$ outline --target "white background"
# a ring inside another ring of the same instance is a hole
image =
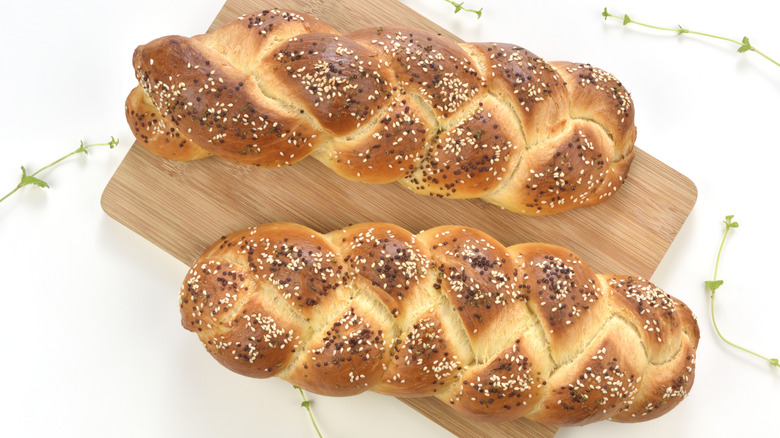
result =
[[[103,214],[99,202],[102,191],[134,140],[124,119],[123,101],[135,82],[130,61],[134,47],[164,34],[198,34],[207,28],[223,4],[217,0],[42,1],[3,3],[0,7],[0,145],[0,197],[18,183],[21,165],[32,171],[76,148],[81,140],[91,144],[118,137],[121,146],[76,156],[40,176],[52,186],[47,191],[27,186],[0,204],[0,331],[3,340],[0,355],[0,436],[116,437],[316,436],[295,390],[279,379],[252,380],[227,372],[206,354],[194,336],[180,327],[177,292],[187,267]],[[467,13],[455,14],[443,0],[405,0],[408,5],[466,40],[513,42],[546,58],[589,62],[616,74],[632,93],[637,110],[638,146],[692,179],[700,191],[697,204],[652,280],[689,304],[699,316],[702,332],[695,385],[689,398],[666,416],[648,423],[629,425],[603,423],[559,431],[558,437],[778,436],[780,425],[780,371],[726,346],[714,336],[703,281],[711,278],[725,215],[734,213],[741,226],[728,237],[719,277],[726,282],[715,299],[718,322],[727,336],[771,357],[780,355],[778,312],[780,304],[777,257],[780,240],[777,221],[780,102],[780,68],[753,53],[740,54],[728,43],[690,36],[681,37],[601,19],[603,7],[655,24],[687,27],[740,39],[747,34],[755,46],[780,60],[777,3],[754,0],[621,2],[615,0],[517,1],[466,0],[467,6],[485,8],[481,20]],[[394,399],[370,393],[350,398],[312,396],[314,412],[325,437],[446,437],[452,435]]]

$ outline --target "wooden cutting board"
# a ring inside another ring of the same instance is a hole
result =
[[[311,157],[283,169],[260,169],[211,158],[195,162],[172,162],[153,156],[136,143],[132,147],[103,192],[102,205],[107,214],[186,264],[191,264],[207,246],[224,234],[264,222],[289,221],[303,224],[322,232],[365,221],[383,221],[398,224],[415,232],[442,224],[454,224],[475,227],[490,234],[506,245],[527,241],[540,241],[568,247],[593,266],[597,272],[651,276],[693,207],[697,190],[690,180],[642,151],[638,151],[626,183],[613,198],[597,206],[546,217],[527,217],[508,212],[480,200],[457,200],[430,198],[414,194],[398,184],[370,185],[345,180]],[[457,38],[395,0],[228,0],[212,24],[214,28],[242,14],[273,7],[286,8],[311,13],[344,32],[370,26],[402,25],[436,31]],[[557,429],[522,420],[496,425],[479,423],[461,418],[442,402],[432,398],[401,400],[459,437],[553,437]],[[178,291],[178,285],[171,285],[171,294]]]

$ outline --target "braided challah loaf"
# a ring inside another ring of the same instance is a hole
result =
[[[388,27],[368,28],[344,35],[312,16],[287,11],[269,10],[239,18],[211,32],[193,37],[167,36],[137,48],[133,60],[139,84],[126,99],[126,116],[139,142],[156,155],[175,160],[193,160],[213,155],[240,163],[269,167],[290,165],[310,154],[344,177],[373,184],[398,181],[417,193],[441,197],[480,198],[517,213],[543,215],[601,202],[621,187],[634,155],[634,109],[628,92],[612,75],[590,65],[547,61],[515,45],[491,43],[461,43],[427,31]]]
[[[551,425],[578,425],[606,419],[631,423],[658,417],[678,404],[692,388],[699,329],[689,307],[645,280],[635,277],[595,274],[587,264],[564,248],[535,242],[505,247],[482,231],[446,225],[416,234],[386,222],[357,224],[325,234],[292,223],[270,223],[221,237],[192,265],[181,288],[182,326],[196,333],[214,358],[236,373],[259,378],[277,376],[307,390],[324,395],[347,396],[367,390],[402,397],[436,396],[464,415],[484,421],[504,421],[524,417]]]

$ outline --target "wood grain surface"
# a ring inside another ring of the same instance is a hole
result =
[[[651,277],[691,210],[696,200],[696,188],[689,179],[639,149],[626,183],[612,198],[599,205],[545,217],[521,216],[480,200],[458,200],[431,198],[415,194],[398,184],[370,185],[344,179],[311,157],[292,166],[279,169],[260,169],[212,158],[191,162],[172,162],[154,156],[135,143],[104,190],[102,205],[107,214],[184,263],[190,265],[207,246],[224,234],[265,222],[286,221],[300,223],[324,233],[354,223],[373,221],[392,222],[415,232],[439,225],[454,224],[478,228],[490,234],[506,245],[529,241],[553,243],[569,248],[602,273],[626,274]],[[273,7],[286,8],[311,13],[345,32],[368,26],[402,25],[436,31],[457,38],[395,0],[282,0],[271,2],[264,0],[228,0],[212,24],[212,29],[242,14]],[[504,424],[484,424],[462,418],[443,403],[433,398],[401,400],[459,437],[552,437],[557,429],[522,419]],[[179,284],[171,286],[171,293],[178,293]],[[523,41],[506,41],[521,45]]]

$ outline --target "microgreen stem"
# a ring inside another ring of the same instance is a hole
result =
[[[87,150],[91,148],[98,147],[107,146],[112,149],[118,145],[118,140],[112,136],[110,141],[106,143],[84,145],[83,140],[77,149],[67,154],[33,173],[28,175],[22,166],[22,176],[19,182],[15,188],[1,198],[0,199],[0,203],[16,192],[21,188],[27,185],[37,185],[40,187],[49,187],[44,181],[36,178],[37,175],[46,170],[58,164],[68,158],[79,153],[83,153],[87,154]]]
[[[621,20],[624,26],[629,24],[633,24],[644,27],[664,31],[674,32],[679,35],[686,34],[693,34],[706,37],[730,42],[739,46],[737,52],[742,53],[748,51],[752,51],[763,57],[774,64],[780,67],[780,63],[754,47],[745,36],[741,41],[726,37],[687,29],[680,26],[676,28],[671,28],[652,25],[631,19],[627,14],[620,16],[608,12],[605,7],[601,15],[606,19],[613,18]]]
[[[766,361],[775,366],[779,366],[776,362],[771,359],[746,348],[732,342],[725,338],[719,329],[715,319],[714,306],[714,293],[711,297],[710,304],[711,316],[714,328],[717,334],[724,342],[733,347],[753,355]]]
[[[723,235],[716,258],[715,268],[714,269],[713,282],[718,282],[717,277],[719,266],[719,264],[726,239],[730,230],[734,227],[734,222],[730,222],[733,216],[729,216],[727,219],[726,228]],[[711,289],[711,297],[714,297],[716,287],[715,289]]]
[[[322,438],[322,435],[313,416],[310,406],[311,402],[307,398],[304,392],[299,386],[293,385],[293,387],[299,391],[303,400],[301,404],[307,411],[310,419],[314,427],[318,437]]]
[[[453,0],[443,0],[449,3],[455,7],[455,9],[454,13],[457,13],[462,10],[468,12],[470,12],[476,14],[478,19],[481,18],[481,13],[482,15],[483,8],[478,9],[480,10],[471,9],[463,7],[464,2],[457,3]]]
[[[14,194],[21,186],[17,185],[19,186],[16,187],[7,194],[1,198],[0,197],[0,202],[4,201],[7,198]]]
[[[780,367],[780,363],[777,358],[769,358],[755,352],[732,342],[725,338],[718,327],[715,316],[714,305],[715,292],[724,282],[717,279],[719,264],[726,239],[730,230],[739,226],[738,222],[732,221],[734,215],[728,215],[724,222],[726,226],[719,248],[716,259],[713,280],[704,282],[710,292],[710,313],[714,329],[722,341],[731,346],[762,359],[766,361],[773,366]]]
[[[767,59],[771,62],[778,66],[780,66],[780,63],[779,63],[765,54],[761,51],[755,48],[756,47],[751,47],[751,50],[763,57]]]

